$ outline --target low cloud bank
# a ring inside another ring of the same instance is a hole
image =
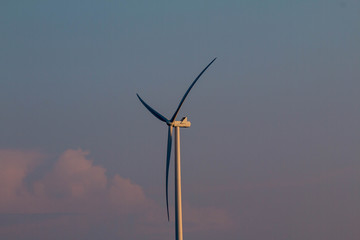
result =
[[[103,237],[119,237],[135,239],[141,239],[146,235],[150,239],[149,233],[155,238],[167,237],[171,229],[165,222],[164,209],[145,196],[143,189],[129,179],[116,175],[111,178],[107,177],[105,168],[94,165],[92,161],[88,159],[89,152],[80,149],[76,150],[71,149],[64,152],[57,160],[52,168],[39,179],[28,181],[28,176],[44,162],[45,155],[36,151],[0,150],[0,239],[30,239],[43,238],[60,239],[99,239],[98,233]],[[211,229],[226,229],[230,221],[225,212],[218,209],[196,209],[189,206],[185,206],[191,213],[186,221],[191,227],[191,231]]]
[[[41,179],[28,184],[25,180],[30,172],[41,164],[41,154],[33,152],[25,152],[13,150],[0,150],[1,167],[0,174],[0,194],[1,198],[0,205],[0,213],[16,213],[20,214],[29,213],[55,213],[60,212],[83,213],[112,210],[111,211],[121,213],[133,211],[147,205],[147,200],[141,187],[127,179],[117,175],[110,179],[105,174],[106,170],[103,167],[94,165],[91,160],[86,159],[88,152],[80,150],[68,150],[63,153],[56,162],[52,169]]]

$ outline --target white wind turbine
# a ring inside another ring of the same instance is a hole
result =
[[[170,160],[171,153],[172,137],[172,131],[175,126],[175,232],[176,240],[183,240],[182,219],[182,214],[181,191],[181,181],[180,158],[180,133],[179,128],[189,128],[191,124],[185,116],[181,121],[175,121],[177,115],[182,105],[190,91],[197,81],[201,76],[207,69],[216,59],[215,57],[202,71],[196,78],[192,83],[181,100],[175,112],[170,120],[166,118],[155,110],[142,100],[138,93],[137,96],[143,105],[157,118],[161,121],[165,122],[168,126],[168,142],[167,147],[166,170],[166,199],[168,222],[169,220],[168,193],[168,180]]]

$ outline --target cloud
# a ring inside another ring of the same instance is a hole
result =
[[[164,209],[146,196],[141,186],[119,175],[108,177],[105,168],[93,164],[89,157],[89,152],[79,149],[75,150],[69,149],[58,158],[51,169],[44,173],[39,179],[29,180],[28,176],[44,162],[44,154],[34,151],[0,150],[0,239],[12,239],[15,235],[20,239],[27,239],[42,238],[51,239],[76,238],[97,239],[96,234],[102,231],[104,236],[129,238],[133,239],[142,238],[147,234],[158,236],[166,236],[172,229],[166,224]],[[194,208],[187,204],[184,207],[188,214],[184,221],[189,227],[189,231],[193,231],[209,229],[226,229],[229,225],[230,221],[226,214],[223,210],[211,208]]]
[[[33,168],[39,164],[43,155],[39,153],[32,151],[5,150],[0,150],[0,206],[0,212],[4,213],[13,211],[15,206],[16,208],[19,203],[18,202],[29,197],[29,194],[25,187],[24,182],[25,177],[33,170]]]
[[[64,152],[57,160],[51,170],[46,173],[39,179],[29,182],[27,178],[42,163],[43,155],[36,152],[12,150],[0,150],[0,239],[11,239],[15,236],[20,239],[31,239],[37,237],[41,239],[60,239],[59,235],[68,238],[82,237],[91,239],[93,229],[105,229],[112,225],[107,231],[117,236],[127,236],[131,233],[121,223],[130,215],[136,216],[135,221],[141,222],[140,212],[148,214],[144,209],[152,202],[146,197],[142,188],[128,179],[116,175],[111,178],[107,177],[105,168],[93,164],[88,158],[89,153],[80,149],[76,150],[71,149]],[[119,226],[109,224],[118,222]],[[137,232],[133,228],[131,231]]]
[[[52,171],[48,173],[44,179],[37,183],[36,188],[43,194],[47,194],[53,197],[62,198],[72,198],[77,199],[85,197],[89,197],[103,192],[107,186],[107,178],[105,174],[105,169],[99,166],[94,166],[91,161],[86,159],[86,156],[90,153],[80,150],[68,150],[60,156],[59,160],[56,163]]]

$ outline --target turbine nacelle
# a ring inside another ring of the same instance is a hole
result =
[[[189,128],[191,126],[191,122],[187,120],[187,117],[184,117],[180,120],[182,121],[174,121],[172,124],[173,128],[174,127]]]

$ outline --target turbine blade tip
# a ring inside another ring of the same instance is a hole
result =
[[[138,93],[136,93],[136,95],[141,102],[142,102],[142,99]]]

